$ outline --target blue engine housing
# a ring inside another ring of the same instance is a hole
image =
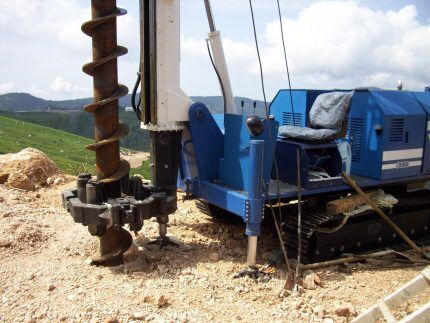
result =
[[[427,92],[415,92],[413,93],[416,98],[426,112],[427,114],[426,123],[426,127],[424,151],[423,168],[423,172],[426,174],[430,174],[430,92],[426,91]]]
[[[351,173],[357,175],[383,180],[420,175],[422,170],[427,114],[411,92],[398,91],[363,90],[355,92],[352,102],[349,118],[349,128],[348,132],[352,150],[352,162]]]

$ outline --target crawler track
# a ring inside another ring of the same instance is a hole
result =
[[[342,226],[343,215],[332,216],[328,214],[321,208],[304,205],[302,212],[302,263],[310,263],[337,258],[346,253],[358,253],[390,246],[399,247],[402,241],[393,231],[375,212],[369,211],[349,217],[346,223]],[[390,218],[413,240],[426,241],[430,239],[430,193],[426,191],[401,195],[399,202],[392,210],[385,210]],[[297,205],[284,205],[282,211],[283,217],[281,226],[284,242],[290,257],[296,257],[298,244],[297,233]],[[236,221],[241,219],[231,213],[205,201],[199,201],[195,203],[201,212],[219,219],[227,221]],[[331,233],[325,233],[333,228],[338,229]],[[266,218],[271,219],[270,214],[266,214]],[[267,208],[266,213],[270,211]]]

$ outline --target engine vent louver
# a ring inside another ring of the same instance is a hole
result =
[[[390,134],[389,139],[390,137],[390,142],[402,142],[404,137],[404,119],[399,118],[397,119],[391,119],[390,124]]]
[[[294,123],[293,120],[293,113],[289,112],[283,112],[282,121],[283,125],[294,126],[303,126],[302,122],[303,122],[302,118],[302,114],[298,113],[294,113]]]
[[[360,162],[361,160],[361,154],[363,138],[363,134],[364,124],[363,119],[359,118],[351,118],[349,122],[350,122],[349,126],[351,142],[352,161],[355,162]]]

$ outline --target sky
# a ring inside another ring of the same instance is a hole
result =
[[[421,90],[430,83],[430,0],[280,0],[286,45],[293,88],[309,88],[324,89],[372,86],[390,89],[395,88],[398,80],[402,80],[405,89]],[[92,96],[92,79],[81,71],[82,64],[91,61],[91,39],[80,31],[80,25],[90,18],[90,0],[0,0],[0,94],[11,92],[28,92],[36,96],[48,99],[70,99]],[[216,26],[221,31],[234,95],[262,99],[257,56],[253,40],[252,27],[248,0],[212,0]],[[188,95],[221,95],[216,76],[210,64],[205,43],[208,26],[203,0],[181,0],[181,86]],[[276,0],[253,0],[267,93],[269,101],[281,89],[288,87],[277,12]],[[128,14],[118,18],[118,44],[128,47],[129,53],[119,59],[119,81],[132,89],[139,63],[139,0],[118,0],[118,6],[128,10]]]

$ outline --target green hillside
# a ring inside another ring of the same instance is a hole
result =
[[[47,154],[57,165],[63,172],[76,175],[80,172],[87,171],[94,172],[94,153],[85,149],[84,146],[92,142],[91,140],[83,137],[66,132],[42,126],[3,116],[0,116],[0,154],[10,153],[14,153],[28,147],[32,147],[40,150]],[[148,162],[145,162],[141,169],[132,171],[132,173],[142,173],[147,178],[149,178],[149,171]]]
[[[91,139],[94,138],[94,119],[92,115],[86,112],[79,110],[73,110],[75,111],[37,112],[25,112],[17,113],[0,111],[0,115],[6,116],[15,119],[17,119],[34,124],[40,125],[68,132]],[[121,140],[121,147],[123,147],[139,151],[149,151],[149,137],[148,133],[140,129],[140,123],[134,112],[127,112],[120,108],[119,116],[121,121],[125,123],[129,126],[130,130],[129,134]]]

